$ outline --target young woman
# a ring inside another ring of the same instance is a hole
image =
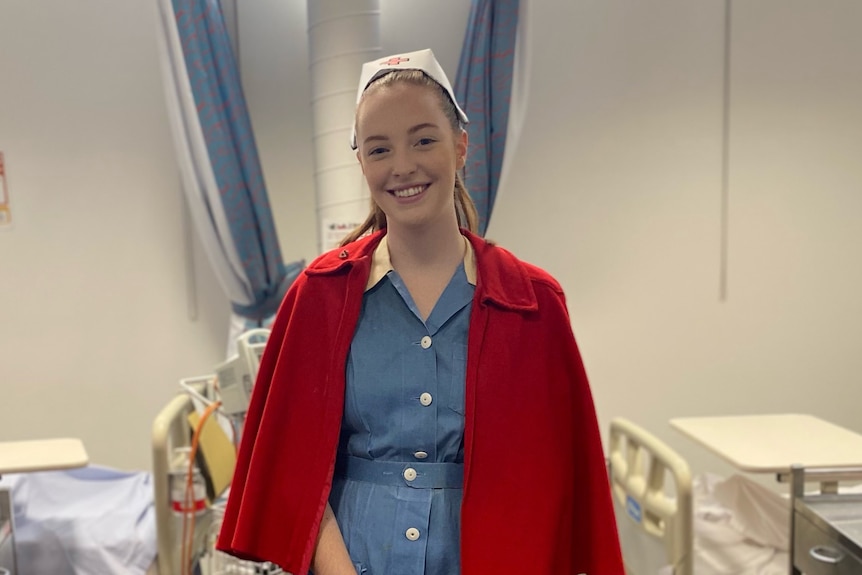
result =
[[[295,575],[312,569],[315,575],[469,575],[515,573],[623,575],[622,565],[594,407],[560,286],[550,275],[474,235],[476,212],[458,176],[467,152],[466,116],[457,104],[448,81],[429,49],[370,62],[362,68],[353,145],[373,199],[372,213],[341,247],[313,261],[287,294],[274,325],[253,394],[219,547],[242,557],[272,561]]]

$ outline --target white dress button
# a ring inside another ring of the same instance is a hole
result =
[[[428,406],[432,404],[433,398],[431,394],[426,392],[421,394],[419,400],[422,406]]]
[[[420,344],[423,349],[427,349],[431,347],[432,343],[432,339],[431,337],[426,335],[420,340]]]
[[[412,481],[416,479],[417,475],[417,473],[415,469],[411,468],[408,468],[404,470],[403,475],[406,481]]]
[[[414,528],[410,528],[406,530],[405,535],[407,539],[411,541],[415,541],[419,539],[420,535],[420,533],[418,529]]]
[[[418,451],[414,453],[414,457],[417,459],[426,459],[428,456],[427,452],[423,451]]]

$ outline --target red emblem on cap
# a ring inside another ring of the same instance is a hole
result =
[[[381,66],[387,65],[390,66],[394,66],[410,60],[409,58],[394,57],[380,63]]]

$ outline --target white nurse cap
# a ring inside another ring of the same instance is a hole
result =
[[[369,84],[379,77],[393,70],[408,70],[413,69],[422,71],[445,89],[454,105],[461,121],[465,124],[469,122],[468,118],[457,102],[454,92],[444,71],[430,49],[394,55],[385,58],[363,63],[356,100],[357,106],[362,95]],[[357,149],[355,125],[351,134],[350,144],[352,149]]]

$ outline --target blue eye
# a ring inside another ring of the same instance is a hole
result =
[[[378,155],[384,153],[387,151],[385,148],[379,147],[375,147],[377,148],[373,148],[367,152],[367,156]]]
[[[432,138],[428,137],[423,137],[425,138],[420,138],[417,143],[417,145],[422,146],[430,145],[436,142],[436,140]]]

